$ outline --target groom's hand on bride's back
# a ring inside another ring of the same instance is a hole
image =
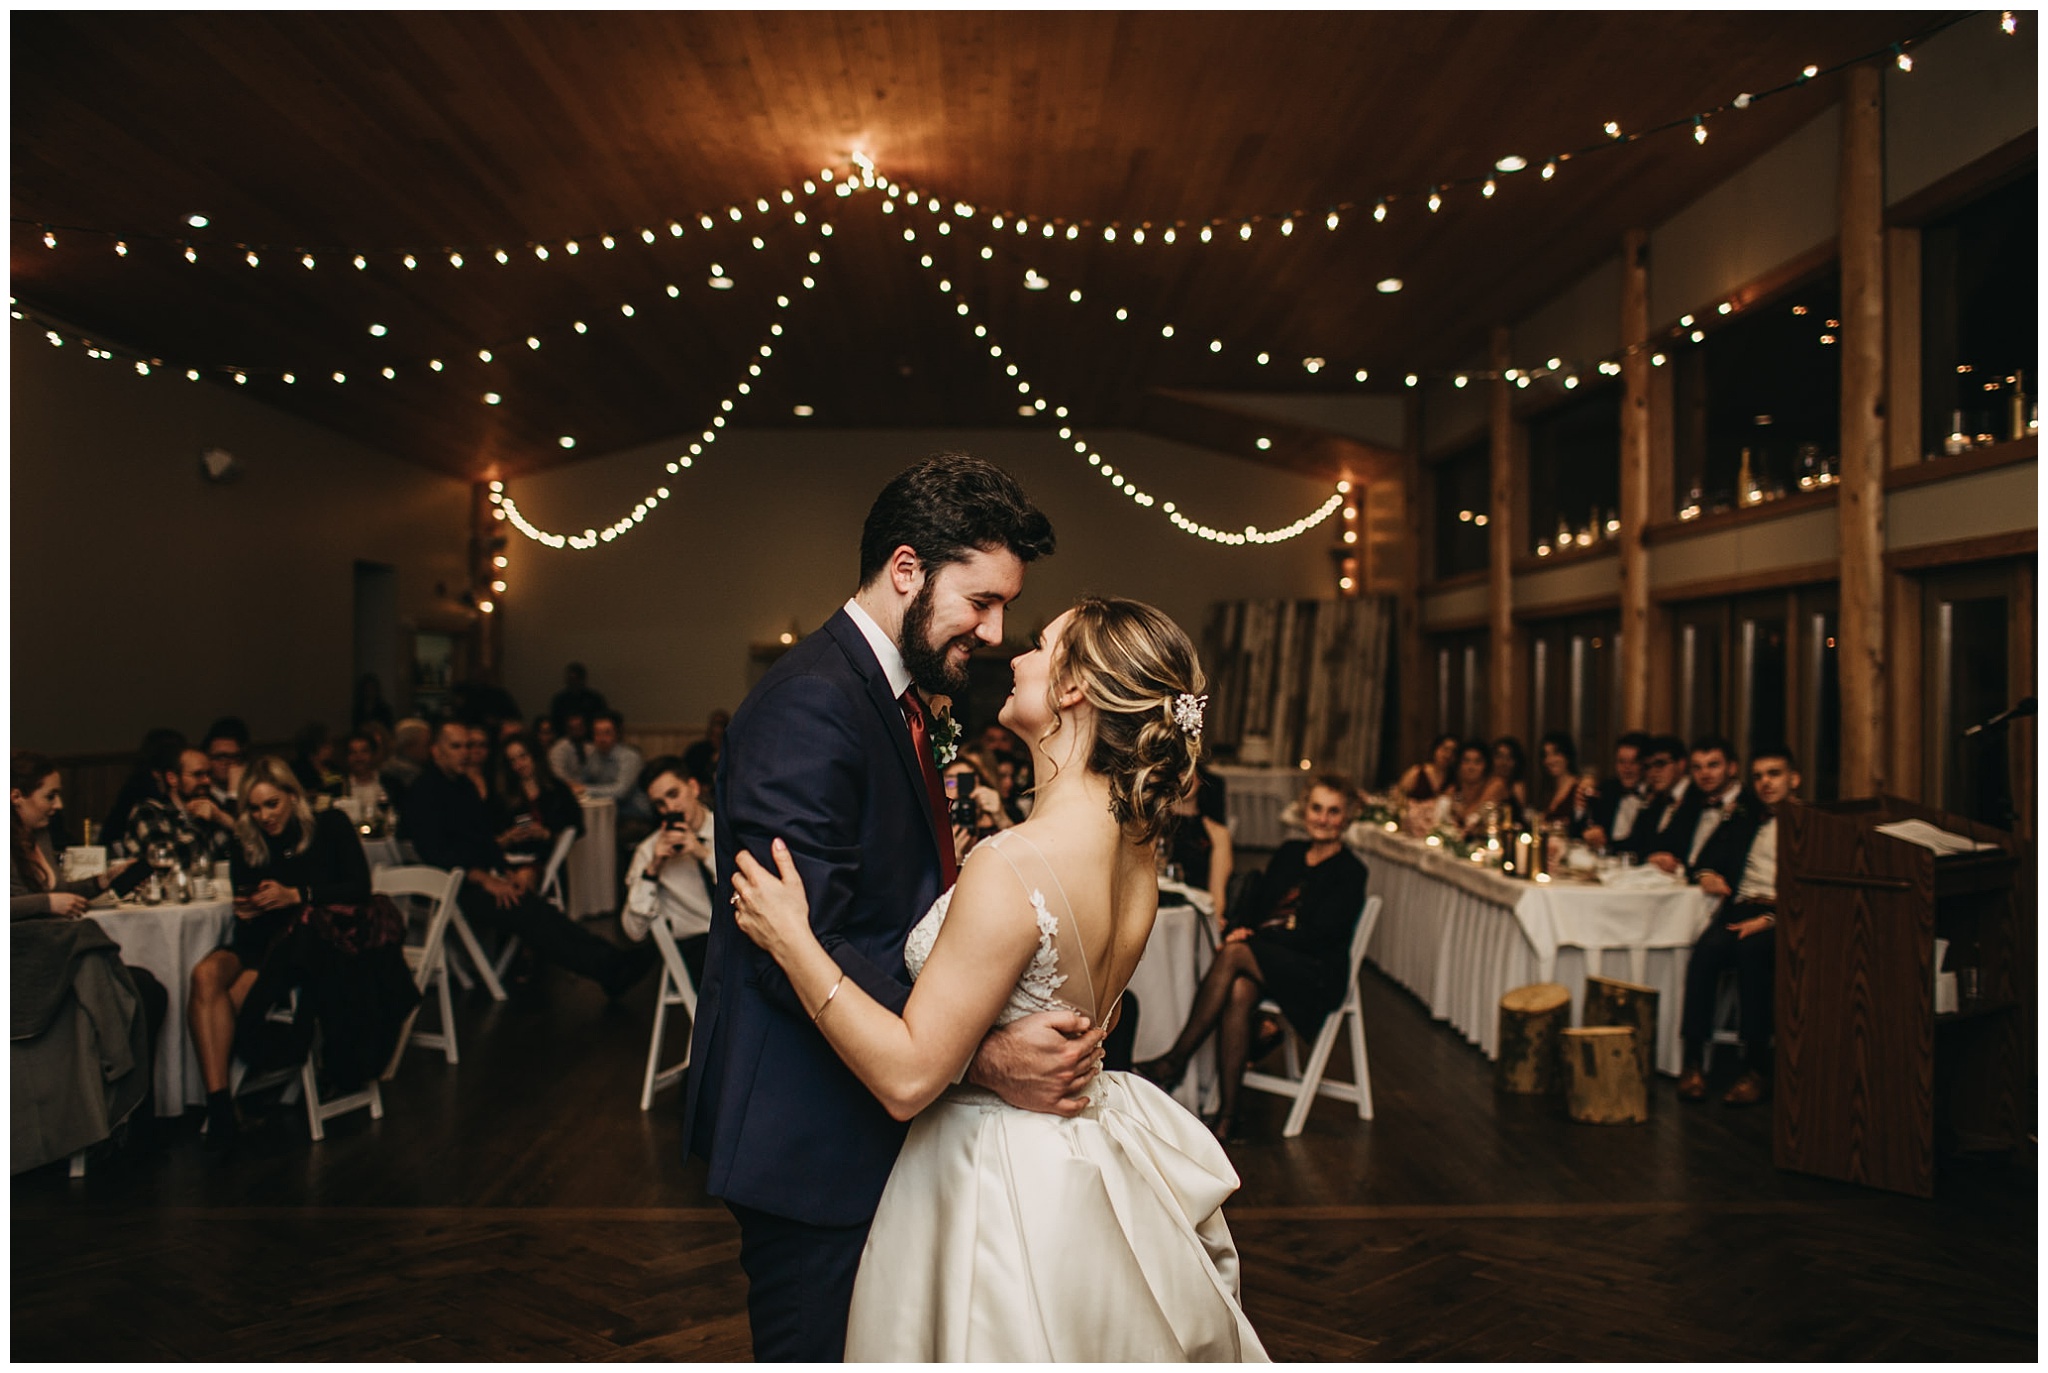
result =
[[[990,1032],[983,1040],[968,1068],[967,1081],[996,1093],[1011,1104],[1023,1109],[1066,1116],[1077,1115],[1087,1104],[1085,1093],[1101,1067],[1104,1033],[1088,1017],[1069,1010],[1036,1013]]]

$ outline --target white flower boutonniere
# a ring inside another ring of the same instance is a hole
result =
[[[936,766],[942,770],[958,757],[962,728],[952,715],[950,698],[943,696],[933,696],[930,701],[932,724],[930,743]]]

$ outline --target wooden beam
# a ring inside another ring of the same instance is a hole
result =
[[[2037,553],[2037,529],[2030,528],[1937,543],[1918,545],[1891,551],[1884,555],[1884,567],[1893,572],[1914,572],[2031,555]]]
[[[1851,69],[1844,100],[1839,185],[1842,335],[1841,418],[1841,481],[1838,505],[1840,563],[1841,796],[1856,797],[1879,794],[1885,783],[1884,721],[1886,708],[1884,547],[1885,543],[1885,263],[1881,76],[1874,63]]]
[[[1651,474],[1649,355],[1636,347],[1648,340],[1648,232],[1634,228],[1625,233],[1622,254],[1623,277],[1620,334],[1626,352],[1622,363],[1623,397],[1621,412],[1619,568],[1619,677],[1618,717],[1622,730],[1644,729],[1649,717],[1650,612],[1649,561],[1644,535],[1650,520]]]
[[[1825,584],[1835,580],[1837,563],[1822,561],[1759,570],[1657,588],[1653,598],[1661,605],[1726,598],[1761,591]]]
[[[1489,578],[1489,731],[1498,734],[1518,732],[1517,707],[1523,696],[1518,689],[1520,665],[1513,612],[1513,554],[1517,531],[1512,386],[1502,375],[1512,364],[1510,330],[1498,325],[1492,332],[1489,362],[1494,373],[1489,400],[1490,477]]]
[[[1922,461],[1921,236],[1918,228],[1893,228],[1886,231],[1887,281],[1887,355],[1888,377],[1887,436],[1888,466],[1895,469],[1913,466]]]

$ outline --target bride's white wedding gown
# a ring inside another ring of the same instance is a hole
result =
[[[1268,1361],[1239,1304],[1238,1256],[1220,1208],[1239,1182],[1221,1146],[1193,1115],[1142,1077],[1118,1072],[1098,1075],[1088,1108],[1074,1118],[1022,1111],[979,1089],[956,1085],[915,1119],[878,1206],[854,1290],[846,1352],[848,1361]],[[1009,831],[981,845],[1008,864],[1030,896],[1040,931],[1039,948],[998,1018],[999,1026],[1041,1010],[1070,1009],[1099,1019],[1086,964],[1057,875],[1029,840]],[[904,959],[914,979],[920,973],[945,919],[951,892],[942,895],[908,937]]]

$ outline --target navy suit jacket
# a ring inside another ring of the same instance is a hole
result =
[[[908,934],[940,892],[939,834],[901,709],[869,644],[843,609],[783,656],[747,697],[730,723],[716,776],[716,871],[719,875],[685,1089],[685,1148],[709,1160],[708,1191],[733,1203],[813,1225],[851,1226],[871,1219],[906,1132],[834,1053],[776,963],[738,930],[729,900],[736,852],[743,847],[772,871],[771,841],[780,836],[790,848],[809,897],[811,927],[851,981],[899,1014],[910,996],[902,951]]]

